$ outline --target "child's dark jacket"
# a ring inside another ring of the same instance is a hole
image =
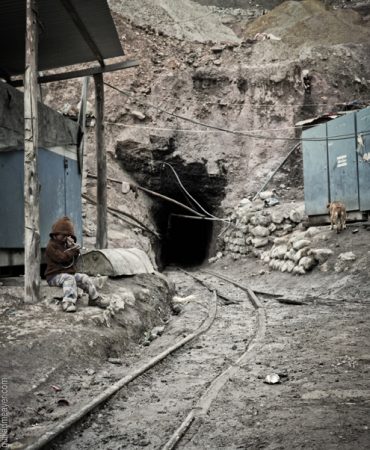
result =
[[[66,248],[65,243],[52,238],[50,239],[46,249],[46,259],[47,267],[45,272],[45,276],[47,280],[51,279],[53,277],[58,274],[63,273],[67,273],[72,274],[76,273],[75,262],[79,253],[79,249],[71,249],[65,252]]]

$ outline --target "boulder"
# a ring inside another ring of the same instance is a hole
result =
[[[283,227],[283,232],[288,233],[290,233],[292,231],[293,227],[293,225],[291,224],[284,224]]]
[[[299,250],[310,245],[311,243],[311,241],[303,239],[301,239],[292,243],[293,247],[293,248],[298,251]]]
[[[274,193],[271,191],[262,191],[264,192],[259,193],[259,197],[261,200],[265,200],[269,198],[273,197]]]
[[[273,211],[271,215],[272,221],[273,223],[277,224],[281,224],[284,220],[284,213],[281,211],[276,210],[278,211]]]
[[[296,261],[295,257],[296,259],[296,251],[292,248],[285,254],[284,258],[295,262]]]
[[[287,245],[279,245],[281,246],[276,246],[272,248],[271,253],[271,258],[283,259],[288,250],[288,249]]]
[[[304,256],[304,257],[300,259],[299,264],[300,267],[302,267],[307,271],[311,270],[317,263],[315,259],[311,256]]]
[[[295,265],[293,261],[288,260],[287,262],[286,260],[284,267],[285,267],[287,272],[290,273],[294,270]]]
[[[281,260],[277,259],[271,259],[269,263],[269,267],[273,269],[274,270],[280,270],[282,266],[285,263]]]
[[[268,228],[259,225],[255,227],[250,229],[251,234],[256,237],[266,237],[270,235],[270,230],[269,232]]]
[[[304,268],[305,267],[301,266],[298,265],[294,267],[293,272],[295,274],[304,275],[306,273]]]
[[[315,227],[310,227],[306,230],[305,235],[305,237],[308,238],[310,238],[320,233],[322,231],[319,228]]]
[[[352,252],[344,252],[346,253],[342,253],[338,256],[338,260],[345,261],[352,261],[356,260],[356,255]]]
[[[292,222],[296,223],[300,223],[303,219],[305,214],[305,210],[303,205],[299,207],[290,211],[289,217]]]
[[[136,118],[140,120],[143,120],[147,117],[144,114],[139,111],[131,111],[131,115]]]
[[[252,202],[248,199],[247,198],[243,198],[239,203],[239,207],[250,207],[252,206]]]
[[[270,261],[270,251],[266,251],[262,252],[261,256],[261,260],[265,263],[269,263]]]
[[[289,242],[292,243],[301,239],[305,239],[305,232],[299,231],[294,231],[291,235]]]
[[[327,261],[327,260],[333,253],[334,252],[330,249],[325,248],[323,249],[317,248],[319,249],[311,249],[308,253],[308,255],[312,255],[317,262],[321,264]]]
[[[268,227],[268,228],[270,232],[270,233],[274,233],[275,232],[277,228],[275,224],[272,222]]]
[[[252,245],[256,248],[260,248],[265,246],[268,245],[269,241],[268,238],[261,237],[257,237],[253,239],[252,240]]]
[[[256,258],[260,259],[261,253],[263,253],[259,250],[255,248],[252,248],[252,253]]]
[[[304,256],[308,255],[309,250],[310,252],[310,247],[305,247],[297,251],[294,257],[294,260],[297,264]]]
[[[273,242],[275,243],[273,244],[277,246],[280,245],[287,245],[289,240],[287,236],[282,236],[284,237],[279,237],[275,238]]]
[[[250,223],[255,226],[259,226],[257,225],[264,226],[268,227],[271,223],[271,218],[270,214],[267,214],[263,212],[257,212],[255,216],[254,216],[250,219]]]

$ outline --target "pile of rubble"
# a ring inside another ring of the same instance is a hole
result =
[[[304,203],[294,204],[279,204],[277,199],[275,199],[272,192],[262,192],[257,200],[251,201],[244,198],[235,209],[230,218],[230,226],[223,234],[224,252],[232,255],[234,259],[238,259],[248,254],[252,254],[267,264],[271,269],[300,274],[304,274],[318,264],[324,263],[333,253],[329,248],[315,248],[317,241],[312,238],[321,232],[318,228],[312,227],[306,230],[302,223],[305,218]]]

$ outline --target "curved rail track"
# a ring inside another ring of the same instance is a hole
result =
[[[190,277],[197,282],[204,295],[209,292],[207,316],[198,329],[152,358],[148,362],[111,385],[88,403],[52,428],[26,447],[27,450],[34,450],[46,447],[75,449],[90,448],[93,442],[95,448],[124,448],[109,444],[109,436],[113,441],[122,442],[126,438],[132,439],[127,433],[129,420],[132,428],[139,426],[142,418],[142,429],[153,427],[150,441],[138,443],[139,446],[151,444],[151,448],[162,448],[166,450],[175,448],[188,430],[195,427],[208,412],[213,401],[233,374],[250,360],[263,340],[266,329],[266,315],[264,307],[253,290],[219,273],[208,271],[186,272],[181,269],[177,276]],[[102,434],[99,430],[90,432],[88,438],[81,437],[85,430],[90,430],[90,424],[81,422],[89,413],[102,407],[109,412],[109,420],[104,416],[104,429],[115,429],[117,433],[107,434],[99,445],[98,441]],[[167,396],[165,411],[159,410],[156,404],[152,412],[153,394],[156,398]],[[168,414],[165,418],[157,423],[145,418],[145,413],[155,417],[159,414]],[[184,347],[187,343],[201,341],[201,344]],[[123,388],[134,391],[127,392],[120,398]],[[141,416],[137,411],[142,404],[144,409]],[[76,432],[80,427],[83,431],[79,430],[80,436],[76,436]],[[239,351],[238,356],[234,356],[237,346]],[[159,377],[161,382],[165,382],[165,387],[158,382]],[[126,431],[123,437],[120,427]],[[136,446],[131,439],[132,448]],[[185,416],[183,420],[176,418]],[[243,349],[239,350],[241,342]]]

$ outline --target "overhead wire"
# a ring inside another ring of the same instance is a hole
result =
[[[204,123],[191,118],[176,114],[163,109],[146,101],[142,101],[140,102],[163,113],[191,123],[205,127],[210,129],[242,136],[254,139],[280,141],[295,141],[318,142],[323,142],[328,140],[332,141],[348,139],[352,139],[356,137],[354,133],[349,134],[337,135],[324,138],[321,137],[317,138],[287,137],[269,136],[264,136],[255,134],[251,134],[252,132],[248,131],[232,130],[222,127]],[[132,99],[132,95],[114,86],[107,82],[104,82],[105,85]],[[366,130],[361,134],[365,135],[370,134],[370,130]],[[266,129],[258,131],[274,131],[272,130]],[[292,127],[292,129],[300,129],[300,127]],[[286,132],[286,128],[281,130]]]
[[[187,190],[184,186],[179,177],[176,171],[172,165],[166,162],[162,162],[162,164],[167,166],[170,167],[178,182],[178,183],[185,194],[186,195],[201,209],[201,211],[211,218],[212,218],[223,221],[229,221],[226,219],[222,219],[210,213],[204,208],[200,204]]]
[[[148,126],[129,124],[106,121],[105,120],[104,124],[115,126],[127,128],[134,128],[148,130],[161,131],[180,132],[187,133],[185,132],[194,133],[214,133],[225,132],[222,130],[208,130],[190,129],[172,128],[162,127]],[[278,129],[268,128],[264,129],[264,131],[288,131],[291,129],[296,129],[300,130],[302,127],[287,127]],[[352,139],[356,137],[354,134],[346,134],[342,135],[337,135],[336,137],[342,136],[346,139]],[[370,130],[365,130],[364,132],[358,133],[364,136],[370,135]],[[319,142],[325,142],[327,138],[321,138],[316,140]],[[295,140],[304,141],[309,141],[312,139],[302,139],[298,138]],[[256,130],[248,130],[248,132],[258,131]],[[331,140],[330,136],[327,140]],[[337,140],[342,140],[338,138]]]

